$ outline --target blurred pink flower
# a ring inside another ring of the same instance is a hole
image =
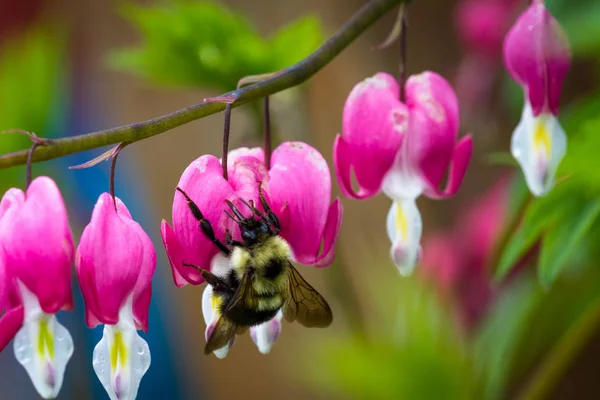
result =
[[[456,8],[455,23],[459,38],[465,51],[465,55],[459,64],[455,78],[457,94],[463,107],[469,114],[481,109],[481,104],[488,99],[494,83],[500,71],[500,65],[499,60],[501,56],[504,37],[510,26],[518,7],[522,2],[518,0],[462,0]]]
[[[248,209],[242,201],[251,202],[259,209],[263,211],[259,196],[259,184],[270,207],[280,221],[280,235],[290,244],[293,259],[301,264],[324,267],[332,263],[343,214],[343,208],[340,199],[331,200],[331,178],[327,163],[318,151],[305,143],[287,141],[275,149],[271,156],[271,166],[269,170],[265,167],[263,150],[242,148],[231,151],[228,156],[228,180],[223,179],[221,160],[211,155],[201,156],[186,168],[178,185],[191,199],[211,226],[202,228],[192,213],[183,194],[176,191],[173,206],[173,228],[163,219],[161,226],[161,234],[172,268],[174,280],[177,286],[183,286],[189,283],[197,285],[204,281],[199,270],[182,264],[192,264],[220,276],[226,275],[231,268],[229,260],[222,256],[217,246],[208,239],[203,229],[212,231],[215,238],[224,244],[226,231],[230,232],[235,240],[241,240],[238,225],[225,214],[228,199],[240,210]],[[267,352],[279,334],[280,324],[277,316],[272,320],[250,330],[261,352]],[[219,317],[218,297],[212,295],[212,288],[208,285],[204,293],[203,308],[208,334]],[[229,345],[214,352],[219,357],[225,357],[233,341]]]
[[[118,198],[113,199],[109,193],[103,193],[99,198],[92,214],[91,221],[84,230],[77,250],[76,269],[86,308],[86,322],[89,327],[94,327],[100,323],[104,324],[103,337],[94,349],[93,364],[96,374],[111,398],[135,398],[140,381],[150,364],[150,355],[148,344],[137,334],[136,329],[148,330],[148,310],[152,294],[151,281],[156,265],[156,257],[154,247],[150,239],[139,224],[134,221],[124,203]]]
[[[512,78],[523,87],[525,99],[523,113],[519,124],[514,131],[511,144],[511,152],[520,164],[531,192],[538,197],[545,194],[554,186],[554,177],[558,166],[566,151],[566,136],[556,117],[558,113],[559,101],[563,81],[570,67],[571,58],[570,47],[563,29],[545,7],[543,0],[534,0],[518,19],[506,36],[504,43],[504,58],[505,64]]]
[[[455,232],[440,233],[427,237],[424,243],[424,254],[422,262],[422,276],[434,282],[441,291],[442,296],[448,296],[455,299],[459,305],[462,318],[467,326],[473,326],[486,311],[493,297],[494,290],[486,263],[490,256],[508,212],[508,195],[507,191],[508,183],[507,179],[501,179],[476,203],[465,213],[456,219],[463,222]]]
[[[453,90],[444,78],[434,72],[425,72],[408,78],[405,89],[406,103],[399,101],[399,85],[389,74],[379,73],[356,85],[346,101],[343,116],[343,135],[337,134],[333,148],[334,163],[341,190],[346,196],[358,199],[364,199],[374,196],[382,191],[394,201],[387,218],[387,230],[392,243],[391,256],[402,275],[409,275],[417,262],[422,227],[420,214],[416,206],[416,200],[422,193],[431,198],[443,198],[455,195],[462,182],[472,153],[472,142],[470,134],[457,141],[459,128],[459,106]],[[355,191],[352,186],[352,173],[354,173],[359,189]],[[445,189],[439,188],[448,171],[448,179]]]
[[[30,185],[26,192],[13,188],[5,193],[0,204],[0,311],[7,310],[0,320],[0,351],[14,338],[15,356],[26,370],[39,394],[44,398],[54,398],[61,388],[65,369],[73,351],[73,342],[69,333],[57,320],[55,314],[61,310],[70,310],[73,306],[71,287],[71,266],[73,262],[74,249],[66,209],[59,190],[54,181],[47,177],[37,177]]]

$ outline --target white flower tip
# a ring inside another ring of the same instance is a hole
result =
[[[219,359],[224,359],[228,354],[230,349],[230,345],[228,345],[214,351],[213,354]]]
[[[391,207],[387,217],[387,230],[392,246],[390,250],[390,255],[401,276],[407,277],[411,275],[420,257],[420,242],[422,231],[422,222],[420,213],[416,205],[415,199],[404,199],[400,200],[395,200]]]
[[[93,367],[95,372],[111,400],[135,400],[141,380],[150,366],[151,360],[150,350],[146,341],[139,336],[132,323],[105,326],[102,338],[95,348],[93,355]]]
[[[282,326],[281,321],[283,314],[281,310],[272,319],[259,325],[250,328],[250,334],[251,338],[256,345],[260,353],[265,354],[270,353],[272,347],[278,339],[280,335]]]
[[[14,353],[17,360],[25,369],[39,395],[45,399],[52,399],[57,396],[62,386],[66,366],[73,353],[73,341],[68,331],[57,320],[55,315],[51,315],[40,312],[27,321],[14,338]]]
[[[553,187],[556,172],[560,163],[566,152],[566,134],[553,114],[543,113],[537,116],[533,116],[531,106],[526,102],[520,123],[515,129],[511,142],[511,152],[520,165],[523,171],[528,188],[534,196],[539,197],[548,193]]]
[[[412,275],[412,274],[418,261],[418,257],[417,255],[419,251],[413,251],[400,247],[396,247],[392,246],[390,253],[391,257],[400,275],[404,277],[408,277]]]

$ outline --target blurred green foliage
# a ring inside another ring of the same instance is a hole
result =
[[[139,31],[145,44],[141,47],[130,48],[113,52],[108,59],[113,67],[131,72],[155,82],[168,85],[214,87],[224,92],[235,88],[239,79],[246,76],[278,71],[300,61],[321,44],[323,35],[320,21],[315,16],[305,16],[280,29],[270,37],[265,39],[244,15],[232,11],[221,5],[208,2],[173,1],[172,5],[147,7],[129,4],[122,7],[122,13]]]
[[[65,38],[64,33],[55,26],[46,26],[41,24],[0,44],[0,104],[0,131],[10,129],[22,129],[37,133],[41,136],[47,136],[47,129],[57,102],[60,80]],[[0,154],[30,147],[30,140],[21,134],[5,134],[0,137]],[[3,171],[0,189],[3,192],[11,186],[21,186],[25,176],[23,167],[16,167]]]
[[[376,293],[378,298],[368,307],[371,315],[378,315],[380,321],[370,338],[334,334],[324,341],[316,351],[318,360],[311,363],[311,375],[321,391],[336,398],[381,399],[463,399],[474,398],[477,383],[471,350],[459,333],[453,319],[453,314],[441,304],[433,289],[416,277],[395,281],[381,276],[373,271],[369,280],[377,283]],[[393,267],[377,262],[379,268],[389,267],[391,272]]]

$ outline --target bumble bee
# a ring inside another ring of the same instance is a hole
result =
[[[179,186],[176,190],[183,194],[193,215],[200,223],[201,230],[219,249],[230,261],[232,267],[226,276],[219,276],[190,264],[183,265],[199,269],[206,282],[212,286],[214,295],[220,299],[219,304],[220,317],[205,346],[204,353],[208,354],[226,345],[236,333],[242,333],[250,327],[269,321],[282,309],[285,319],[290,322],[297,321],[305,327],[326,327],[331,324],[333,316],[330,308],[325,299],[308,283],[304,279],[291,263],[291,250],[289,244],[279,236],[280,222],[265,200],[259,184],[259,196],[264,212],[256,208],[252,202],[241,201],[252,211],[251,217],[245,217],[230,200],[225,200],[231,212],[223,210],[239,226],[242,242],[233,240],[231,233],[227,231],[225,237],[228,247],[217,238],[209,221],[205,219],[198,207]]]

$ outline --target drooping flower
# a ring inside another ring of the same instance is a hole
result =
[[[211,155],[205,155],[192,162],[184,172],[177,186],[185,191],[210,223],[217,239],[224,243],[225,233],[228,229],[236,240],[240,240],[239,227],[225,214],[226,200],[230,201],[245,214],[250,212],[242,201],[252,202],[262,210],[258,194],[259,184],[272,210],[278,217],[281,227],[280,236],[287,240],[292,250],[294,260],[302,264],[324,267],[332,263],[343,212],[341,203],[338,198],[331,203],[331,180],[328,166],[319,152],[305,143],[287,142],[276,148],[271,157],[271,167],[268,171],[264,164],[263,150],[243,148],[231,151],[228,157],[228,181],[223,178],[221,160]],[[221,255],[217,246],[206,237],[181,194],[176,191],[173,204],[173,228],[163,219],[161,226],[162,237],[171,265],[176,286],[183,286],[189,283],[196,285],[204,282],[199,270],[182,264],[191,264],[220,276],[226,275],[231,268],[229,261]],[[267,333],[260,327],[251,328],[251,333],[258,341],[259,350],[266,353],[277,337],[280,326],[276,326],[281,317],[277,317],[268,323]],[[212,296],[211,288],[207,288],[204,293],[203,309],[207,325],[207,336],[218,319],[218,298]],[[225,357],[228,347],[214,352],[218,357]]]
[[[103,193],[99,198],[93,211],[90,223],[84,229],[76,256],[76,270],[86,309],[86,324],[91,328],[104,323],[103,337],[94,349],[93,358],[93,367],[111,400],[135,399],[141,379],[150,365],[150,353],[148,343],[138,335],[137,330],[148,331],[148,310],[152,293],[151,281],[156,265],[156,254],[151,240],[138,223],[134,221],[123,202],[107,193]]]
[[[545,7],[542,0],[534,0],[518,19],[507,35],[504,42],[504,58],[505,64],[512,78],[523,87],[525,102],[521,120],[513,133],[511,144],[511,152],[521,166],[529,189],[536,196],[543,196],[553,187],[556,170],[566,151],[566,136],[557,119],[562,83],[570,67],[570,48],[563,29]]]
[[[422,193],[431,198],[444,198],[454,195],[459,188],[466,171],[472,151],[471,136],[466,136],[457,142],[459,123],[458,101],[451,87],[442,77],[431,71],[409,77],[406,83],[406,104],[399,101],[399,86],[389,74],[380,73],[356,85],[347,99],[343,116],[343,134],[336,137],[333,149],[335,167],[341,190],[346,196],[359,199],[367,199],[382,191],[394,201],[387,217],[387,231],[392,243],[391,256],[402,275],[409,275],[417,262],[420,250],[420,239],[422,231],[421,217],[415,201]],[[352,171],[360,188],[356,192],[352,186]],[[439,188],[448,170],[448,180],[445,189]]]
[[[0,351],[14,338],[14,349],[17,360],[26,370],[40,396],[44,398],[55,398],[61,388],[65,369],[73,351],[73,341],[68,331],[57,320],[55,314],[61,310],[70,310],[73,306],[71,287],[71,268],[73,261],[73,243],[64,203],[58,188],[53,180],[47,177],[38,177],[31,184],[25,193],[18,189],[11,189],[5,193],[0,204],[0,245],[2,278],[0,284],[1,300],[0,305],[6,312],[0,320]]]

